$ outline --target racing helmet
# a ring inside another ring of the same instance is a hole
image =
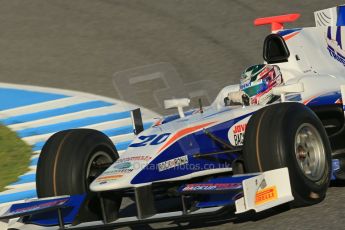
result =
[[[242,73],[240,81],[240,90],[244,93],[244,97],[243,101],[248,101],[247,104],[254,105],[264,105],[269,103],[273,101],[275,97],[272,92],[272,88],[279,85],[283,83],[282,75],[278,66],[274,65],[262,64],[258,64],[260,65],[255,65],[248,68]]]

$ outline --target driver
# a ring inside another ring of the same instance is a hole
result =
[[[260,65],[255,65],[248,68],[242,73],[240,80],[240,92],[230,92],[224,100],[226,106],[233,105],[265,105],[274,101],[280,97],[273,95],[272,90],[273,87],[280,85],[283,83],[282,75],[278,66],[276,65],[262,64],[258,64]]]

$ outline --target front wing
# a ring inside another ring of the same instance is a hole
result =
[[[187,221],[205,216],[209,217],[218,216],[230,211],[235,206],[236,210],[236,214],[253,210],[259,212],[291,201],[294,199],[292,195],[289,174],[287,168],[282,168],[261,173],[251,174],[237,175],[230,177],[211,179],[205,183],[189,184],[182,186],[179,190],[183,209],[180,211],[157,213],[155,211],[153,197],[149,195],[150,190],[147,186],[135,189],[136,207],[137,212],[135,216],[119,218],[110,221],[106,218],[108,213],[103,213],[103,220],[75,224],[77,223],[73,220],[78,216],[78,211],[87,197],[86,195],[69,196],[56,198],[40,199],[19,204],[15,204],[0,210],[0,221],[7,224],[8,228],[15,229],[95,229],[153,223],[167,221]],[[186,202],[186,198],[195,196],[202,199],[195,203],[192,209]],[[106,212],[103,208],[102,212]]]

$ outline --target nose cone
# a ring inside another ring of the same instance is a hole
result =
[[[129,188],[133,187],[132,181],[140,172],[149,171],[152,173],[156,168],[156,164],[152,164],[153,160],[163,153],[165,146],[169,146],[169,143],[174,141],[175,139],[170,140],[175,133],[172,131],[185,127],[185,121],[182,122],[177,120],[175,123],[174,121],[155,127],[153,127],[140,133],[125,152],[121,154],[119,159],[90,184],[90,190],[96,192]],[[146,179],[144,180],[136,181],[135,186],[152,183],[152,181]],[[143,173],[145,178],[146,173]],[[168,159],[172,157],[167,156]]]
[[[130,188],[131,186],[130,181],[131,181],[128,177],[124,179],[123,176],[119,175],[106,175],[102,174],[102,175],[92,182],[90,186],[90,190],[96,192],[106,191],[119,189],[126,188]]]
[[[131,181],[141,170],[147,166],[151,157],[147,156],[133,156],[131,157],[121,158],[119,159],[98,177],[92,182],[90,186],[90,190],[96,192],[128,188],[132,187]]]

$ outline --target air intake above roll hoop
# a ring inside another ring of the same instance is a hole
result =
[[[297,21],[296,20],[300,17],[300,14],[296,13],[295,14],[291,14],[275,16],[270,17],[258,18],[254,20],[254,25],[256,26],[267,25],[271,24],[271,29],[272,33],[276,33],[284,29],[284,23]]]

